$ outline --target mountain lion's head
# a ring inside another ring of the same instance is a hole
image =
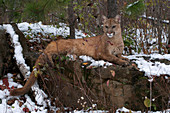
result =
[[[114,18],[109,18],[109,19],[105,16],[103,16],[103,30],[107,37],[108,36],[110,38],[112,38],[116,35],[121,33],[120,18],[120,16],[118,15]]]

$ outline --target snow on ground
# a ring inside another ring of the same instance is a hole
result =
[[[25,35],[30,34],[34,34],[34,33],[36,34],[40,32],[44,35],[50,34],[55,36],[59,36],[60,35],[64,37],[66,37],[70,34],[70,30],[69,27],[65,26],[67,25],[63,23],[59,23],[60,28],[59,26],[57,29],[57,26],[51,25],[43,25],[42,22],[31,24],[30,22],[30,24],[26,22],[22,22],[24,23],[19,23],[18,26],[21,31],[25,33]],[[83,34],[83,32],[79,30],[74,31],[77,32],[74,34],[76,34],[75,38],[77,38],[75,39],[85,37],[88,35]],[[30,30],[30,33],[26,32]]]
[[[37,109],[37,112],[35,113],[47,113],[47,110],[43,108],[45,107],[40,107],[38,106],[33,102],[32,101],[28,95],[25,95],[26,99],[26,103],[25,101],[24,103],[21,107],[20,104],[20,102],[24,102],[23,101],[19,99],[19,95],[18,97],[13,97],[9,96],[9,90],[7,89],[3,89],[5,90],[0,90],[0,97],[1,101],[0,106],[0,112],[3,113],[24,113],[23,109],[26,107],[32,112],[30,113],[34,113]],[[12,81],[14,80],[11,78],[13,75],[9,73],[10,74],[7,74],[9,84],[9,88],[14,87],[22,87],[22,85],[21,85]],[[12,98],[17,98],[18,100],[19,101],[15,101],[15,103],[11,105],[11,106],[7,104],[7,101]],[[4,86],[4,84],[2,80],[0,80],[0,85]]]
[[[170,65],[166,65],[165,63],[161,63],[157,61],[155,63],[151,62],[151,60],[158,59],[165,59],[169,60],[170,63],[170,54],[161,55],[159,54],[154,54],[148,55],[140,54],[142,55],[137,55],[123,56],[131,60],[136,63],[140,71],[144,71],[145,72],[145,76],[149,76],[147,77],[151,78],[151,76],[160,76],[162,74],[166,75],[165,74],[170,76]],[[104,60],[96,61],[92,58],[88,56],[80,56],[79,58],[83,59],[84,62],[89,61],[91,61],[92,62],[90,66],[99,67],[97,66],[102,66],[106,67],[112,65],[111,63],[103,61]],[[150,57],[149,60],[146,60],[142,57]]]
[[[156,76],[160,76],[161,74],[165,74],[170,75],[170,65],[164,64],[166,63],[161,63],[157,61],[155,63],[151,62],[151,60],[156,59],[166,59],[170,62],[170,54],[161,55],[159,54],[154,54],[148,55],[140,54],[138,55],[124,56],[132,60],[132,62],[135,62],[140,70],[145,72],[145,75],[151,77],[152,75]],[[43,101],[43,99],[42,95],[46,96],[43,92],[39,93],[38,97],[36,97],[36,100],[40,100],[38,104],[45,104],[41,107],[36,105],[35,103],[31,101],[30,97],[27,95],[25,95],[26,101],[22,106],[19,106],[19,101],[23,101],[16,97],[19,100],[14,102],[11,106],[7,105],[7,101],[12,98],[15,98],[10,96],[9,95],[9,90],[7,89],[3,89],[5,90],[0,90],[0,109],[2,113],[24,113],[23,109],[26,107],[32,112],[30,113],[47,113],[47,109],[45,109],[45,105],[46,105]],[[69,28],[64,24],[60,24],[60,28],[56,28],[56,26],[48,25],[43,25],[40,21],[39,23],[31,24],[24,22],[18,24],[20,30],[24,32],[25,36],[26,35],[34,33],[38,33],[40,32],[44,35],[48,34],[52,34],[56,36],[59,35],[66,37],[69,35]],[[21,55],[18,61],[20,64],[21,62],[25,64],[25,62],[21,53],[23,51],[19,43],[15,44],[14,41],[18,42],[18,38],[17,36],[11,28],[7,29],[8,25],[3,25],[7,30],[11,35],[11,37],[16,37],[12,40],[15,45],[19,45],[18,53],[17,51],[15,57],[17,61],[17,56]],[[90,57],[86,56],[80,56],[79,58],[83,59],[83,61],[88,61],[92,62],[91,65],[95,67],[100,66],[105,66],[105,68],[108,66],[112,65],[111,63],[103,61],[104,60],[96,61]],[[23,87],[20,84],[13,82],[12,76],[14,75],[10,74],[7,74],[9,84],[9,88],[16,87]],[[81,31],[76,30],[76,38],[80,38],[88,36]],[[119,111],[130,112],[129,110],[123,107],[123,108],[118,109],[117,112],[118,113]],[[97,113],[102,113],[106,111],[100,111],[95,110],[97,111],[92,111],[90,112]],[[0,80],[0,86],[4,86],[3,80]],[[133,113],[141,113],[141,111],[130,111]],[[76,113],[82,113],[85,111],[73,111]],[[146,60],[142,57],[150,57],[148,58],[150,59]],[[160,112],[152,112],[155,113],[162,113]],[[33,34],[31,38],[34,38]],[[40,90],[38,89],[34,88],[37,90]],[[169,111],[166,112],[170,112],[170,109]],[[19,60],[22,59],[21,61]]]
[[[125,56],[129,59],[132,59],[132,62],[135,62],[140,70],[140,71],[144,71],[146,76],[150,77],[153,76],[160,76],[162,74],[166,74],[170,76],[170,65],[166,65],[165,63],[161,63],[157,61],[154,62],[156,63],[152,62],[151,61],[151,60],[158,59],[167,59],[170,63],[170,54],[160,55],[161,54],[156,54],[146,55],[142,54],[140,55],[135,55]],[[150,57],[148,58],[150,59],[146,60],[142,57]]]

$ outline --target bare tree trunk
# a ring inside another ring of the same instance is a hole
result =
[[[158,24],[159,25],[158,28],[158,42],[159,48],[158,46],[159,52],[159,54],[161,54],[162,42],[161,36],[162,32],[160,22],[160,20],[157,21],[159,21]]]
[[[117,0],[107,0],[107,6],[108,18],[114,18],[117,14],[117,8],[118,10],[117,5]]]
[[[16,23],[13,23],[11,24],[13,28],[17,35],[18,33],[19,37],[19,43],[20,41],[22,48],[23,46],[23,52],[25,58],[25,54],[29,53],[28,52],[28,47],[26,43],[26,39],[24,35],[19,29]]]
[[[0,24],[3,23],[3,9],[4,8],[0,7]]]
[[[71,39],[75,39],[75,20],[76,20],[74,15],[73,4],[73,0],[71,0],[69,4],[68,5],[68,19],[70,30],[70,37]]]
[[[168,33],[169,31],[168,36],[168,42],[167,46],[168,50],[168,54],[170,54],[170,26],[169,24],[169,28]],[[170,17],[169,20],[170,22]]]
[[[158,43],[159,47],[158,45],[159,53],[160,55],[162,51],[161,52],[162,45],[162,41],[161,37],[162,33],[162,28],[161,19],[162,21],[161,16],[162,14],[161,7],[158,1],[157,2],[157,17],[158,21],[157,19],[158,25],[157,27],[158,31]]]

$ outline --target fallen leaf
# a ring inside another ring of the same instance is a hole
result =
[[[10,105],[14,104],[15,100],[16,100],[18,99],[14,98],[9,100],[8,99],[7,104]]]
[[[150,101],[151,100],[147,98],[144,100],[144,104],[146,107],[150,107],[151,106]]]
[[[88,63],[85,62],[85,63],[82,64],[85,65],[90,64]]]
[[[94,66],[90,66],[86,67],[86,69],[92,69],[93,67]]]
[[[9,85],[8,78],[6,77],[4,78],[3,79],[3,84],[5,84],[5,86],[9,87]]]
[[[35,112],[39,111],[36,109],[35,109],[34,108]]]
[[[14,89],[16,87],[12,86],[11,89]]]
[[[7,88],[10,93],[11,89],[10,86],[9,88],[8,86]]]
[[[109,80],[107,80],[107,87],[109,87]]]
[[[21,107],[24,103],[19,101],[19,106]]]
[[[4,86],[0,85],[0,89],[3,91],[5,88],[6,90],[6,86]]]
[[[115,77],[115,71],[111,70],[110,71],[113,77]]]
[[[85,35],[87,35],[87,33],[82,33]]]
[[[24,107],[23,110],[25,112],[29,112],[29,109],[26,107]]]

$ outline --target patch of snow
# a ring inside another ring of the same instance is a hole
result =
[[[112,63],[106,62],[103,60],[95,61],[97,60],[95,60],[91,57],[84,55],[83,56],[79,56],[79,58],[83,60],[83,62],[91,61],[89,62],[91,62],[90,66],[98,67],[102,66],[103,68],[103,65],[106,69],[106,67],[112,65]]]
[[[45,103],[44,98],[45,98],[49,97],[44,93],[45,92],[38,87],[34,87],[33,85],[32,90],[35,91],[35,95],[36,95],[35,99],[37,102],[37,104],[42,105],[45,107],[46,105],[46,101]],[[36,84],[37,84],[37,83],[36,82]]]

